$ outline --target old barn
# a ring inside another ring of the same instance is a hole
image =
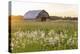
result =
[[[28,11],[28,12],[24,14],[24,19],[26,20],[30,20],[43,21],[47,21],[45,20],[49,18],[49,14],[44,10],[32,10]]]

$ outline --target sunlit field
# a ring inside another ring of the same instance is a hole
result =
[[[76,49],[78,48],[78,44],[77,40],[78,42],[78,37],[77,32],[78,34],[77,29],[78,31],[77,26],[78,26],[77,24],[77,20],[54,20],[42,22],[33,21],[29,21],[25,20],[21,17],[12,17],[11,20],[11,48],[12,52],[29,52],[40,51],[44,51],[59,50],[63,50],[72,49]]]

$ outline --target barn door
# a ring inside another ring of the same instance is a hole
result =
[[[42,17],[41,20],[42,21],[46,21],[46,17]]]

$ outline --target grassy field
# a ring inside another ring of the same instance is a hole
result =
[[[29,21],[31,22],[21,19],[23,18],[17,17],[12,17],[11,24],[11,46],[12,52],[24,52],[39,51],[43,51],[58,50],[72,49],[76,49],[78,48],[78,44],[77,40],[78,42],[78,37],[77,32],[78,34],[77,30],[78,32],[77,24],[77,20],[60,20],[52,21],[46,22],[48,21],[44,22],[35,22]]]

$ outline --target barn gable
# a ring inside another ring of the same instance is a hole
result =
[[[24,14],[24,19],[34,19],[42,17],[46,16],[44,17],[49,17],[48,13],[44,10],[32,10],[28,11],[28,12]]]

